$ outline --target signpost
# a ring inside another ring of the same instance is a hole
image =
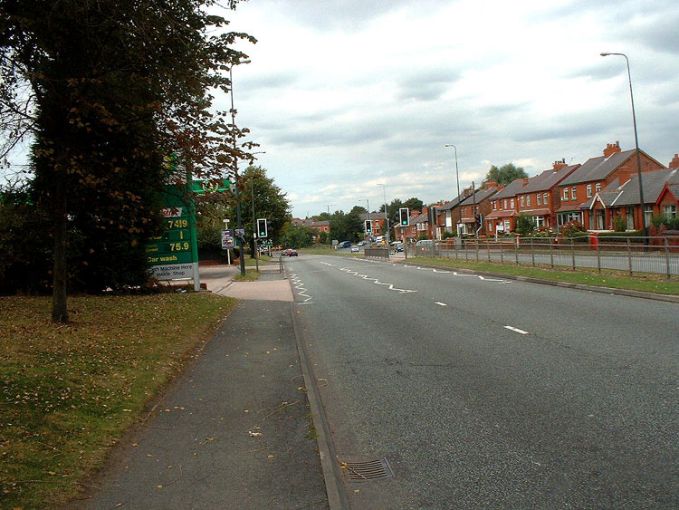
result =
[[[157,280],[194,279],[194,283],[198,280],[197,267],[197,244],[192,200],[186,200],[181,186],[167,185],[163,194],[163,203],[164,233],[147,244],[146,249],[147,259],[151,273]],[[195,285],[199,288],[199,282]]]

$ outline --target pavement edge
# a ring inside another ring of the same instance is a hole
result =
[[[340,469],[336,461],[337,458],[328,423],[326,418],[316,380],[309,362],[296,316],[294,300],[291,304],[291,312],[293,329],[296,341],[299,358],[311,411],[313,423],[316,430],[317,442],[330,510],[349,510],[349,504],[346,495],[341,486],[341,476]]]

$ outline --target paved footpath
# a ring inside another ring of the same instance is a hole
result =
[[[263,281],[250,283],[249,297],[241,301],[199,357],[172,386],[160,402],[157,411],[142,429],[130,435],[114,454],[109,466],[96,483],[97,488],[91,498],[77,503],[76,508],[99,509],[123,508],[128,509],[321,509],[329,507],[308,406],[291,317],[291,295],[288,283],[279,273],[262,272]],[[234,272],[215,269],[205,279],[209,289],[226,295],[235,283],[229,284],[228,277]],[[257,299],[256,288],[260,284],[263,299]]]

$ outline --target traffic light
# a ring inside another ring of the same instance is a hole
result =
[[[409,226],[409,208],[400,208],[399,211],[399,222],[400,226]]]
[[[370,220],[365,220],[365,229],[364,227],[365,232],[369,233],[372,232],[372,221]]]
[[[267,220],[264,218],[261,218],[257,219],[257,234],[259,238],[266,238],[267,236]]]

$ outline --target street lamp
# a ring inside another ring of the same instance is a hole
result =
[[[457,231],[461,222],[461,217],[460,196],[459,173],[458,169],[457,150],[455,144],[445,144],[444,146],[445,148],[452,147],[454,150],[455,161],[456,179],[457,184],[458,202],[457,206],[458,210],[458,224],[456,227],[456,231]],[[460,232],[457,232],[459,238]]]
[[[233,63],[229,69],[230,91],[231,106],[232,132],[233,164],[233,168],[235,192],[237,219],[237,237],[239,248],[240,270],[241,275],[245,276],[245,266],[244,253],[243,238],[240,234],[243,230],[241,211],[240,196],[238,186],[238,168],[236,128],[235,119],[236,111],[234,105],[233,67],[233,66]],[[244,63],[245,64],[250,63],[250,60],[238,61],[238,64]]]
[[[622,53],[608,52],[603,52],[599,54],[603,57],[610,56],[621,56],[625,58],[627,69],[632,111],[636,153],[637,165],[637,172],[639,183],[639,190],[641,214],[642,226],[642,234],[644,238],[644,245],[648,244],[646,220],[645,217],[645,204],[644,199],[641,167],[641,163],[638,140],[636,117],[632,85],[629,59],[626,54]]]
[[[385,211],[384,210],[385,218],[385,230],[384,235],[387,246],[389,246],[390,237],[389,235],[388,212],[387,208],[386,195],[386,189],[385,184],[378,183],[377,185],[383,187],[383,191]]]

